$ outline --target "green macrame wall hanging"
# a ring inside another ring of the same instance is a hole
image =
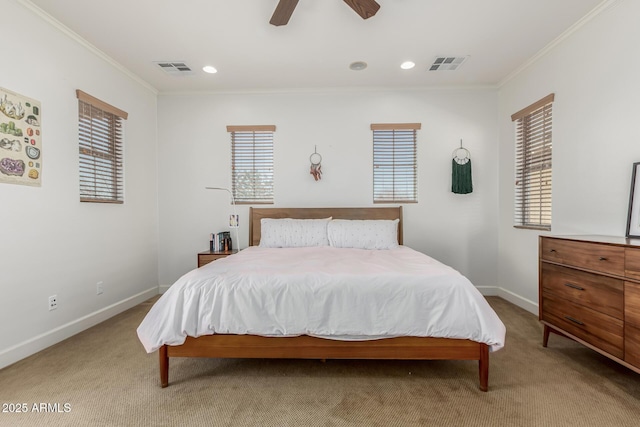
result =
[[[463,147],[461,139],[460,143],[460,147],[453,151],[452,168],[452,192],[458,194],[467,194],[473,192],[472,177],[472,173],[470,153],[467,149]]]

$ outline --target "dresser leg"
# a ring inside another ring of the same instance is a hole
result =
[[[544,325],[543,338],[543,347],[547,348],[549,336],[550,332],[550,328],[546,325]]]

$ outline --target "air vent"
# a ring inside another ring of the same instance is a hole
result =
[[[170,75],[179,76],[190,75],[194,74],[191,68],[183,62],[159,61],[160,62],[155,62],[164,72]]]
[[[429,71],[450,71],[457,70],[464,62],[467,58],[467,56],[458,57],[452,56],[437,56],[431,66],[430,65]]]

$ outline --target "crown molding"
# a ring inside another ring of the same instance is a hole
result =
[[[508,75],[497,84],[497,88],[501,88],[510,81],[530,67],[551,51],[565,40],[570,37],[576,32],[599,15],[610,8],[615,4],[619,2],[619,0],[604,0],[604,1],[566,30],[559,36],[548,44],[536,54],[515,70]]]
[[[34,4],[29,0],[15,0],[21,5],[32,12],[51,25],[59,31],[69,37],[76,42],[84,47],[92,53],[103,60],[116,69],[126,75],[134,81],[157,96],[158,90],[147,82],[129,70],[99,49],[43,10]]]
[[[315,94],[338,93],[382,93],[387,92],[400,93],[407,92],[411,93],[420,92],[439,92],[472,91],[497,91],[498,87],[495,85],[475,85],[417,86],[393,87],[382,86],[342,87],[291,88],[253,89],[223,90],[207,90],[159,91],[158,96],[172,96],[227,95],[251,95],[274,94]]]

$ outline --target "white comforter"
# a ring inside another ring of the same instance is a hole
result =
[[[488,344],[493,352],[504,346],[505,326],[475,287],[457,271],[419,252],[403,246],[390,250],[369,250],[326,247],[304,248],[269,248],[251,247],[187,273],[172,285],[151,309],[136,331],[147,352],[153,352],[164,344],[181,345],[187,336],[195,337],[220,333],[271,336],[290,336],[305,335],[342,340],[360,340],[399,336],[419,336],[464,338]]]

